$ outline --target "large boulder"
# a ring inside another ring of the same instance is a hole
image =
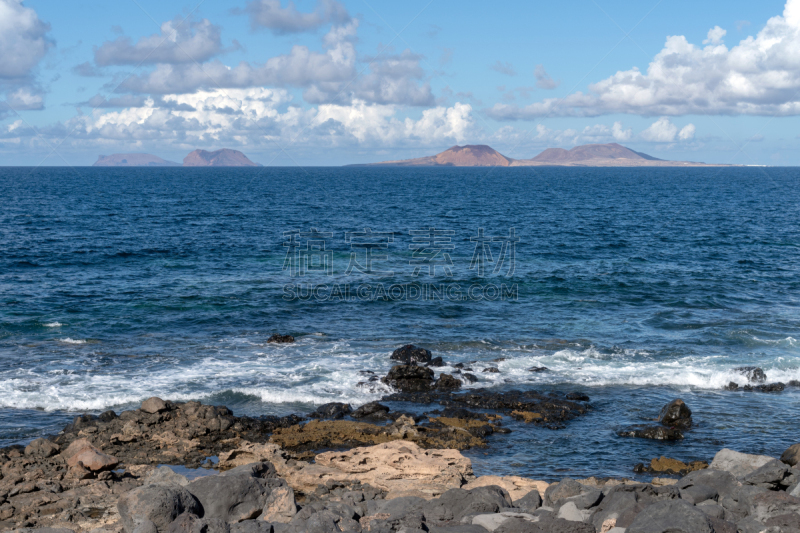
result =
[[[66,460],[67,465],[70,467],[82,466],[90,471],[97,472],[105,470],[112,470],[119,464],[119,460],[115,457],[104,453],[92,444],[86,439],[79,439],[72,442],[62,455]]]
[[[423,392],[428,391],[432,388],[434,381],[434,372],[431,368],[413,365],[398,365],[393,367],[385,377],[381,379],[382,382],[403,392]]]
[[[773,490],[779,489],[782,482],[789,474],[789,466],[778,460],[772,460],[742,478],[743,483],[751,485],[756,485]]]
[[[203,509],[199,502],[186,488],[176,485],[144,485],[122,494],[117,503],[117,508],[119,512],[123,528],[128,533],[132,533],[140,522],[148,520],[156,526],[159,531],[166,531],[170,523],[174,521],[178,516],[185,512],[199,516],[203,514]]]
[[[733,368],[734,372],[741,374],[747,378],[748,382],[753,383],[762,383],[766,382],[767,376],[761,368],[753,366],[742,366],[744,367]]]
[[[273,523],[289,523],[297,513],[297,506],[293,489],[287,486],[280,486],[272,489],[265,502],[260,518],[265,521]]]
[[[741,478],[751,473],[773,460],[773,458],[768,456],[744,454],[730,449],[724,448],[717,453],[709,468],[715,470],[721,470],[731,473],[734,477]]]
[[[321,405],[317,408],[315,412],[310,415],[312,418],[335,419],[340,419],[351,413],[352,409],[349,404],[337,402],[332,402]]]
[[[190,483],[187,488],[199,501],[202,505],[204,518],[217,518],[228,523],[233,523],[256,518],[261,514],[273,489],[286,486],[285,481],[275,478],[268,478],[254,477],[253,473],[261,470],[258,465],[247,466],[236,472],[228,472],[224,475],[218,475],[202,477]]]
[[[359,447],[339,452],[326,452],[316,455],[314,464],[296,460],[275,444],[262,444],[244,443],[241,448],[220,454],[220,468],[228,468],[255,461],[268,461],[273,464],[278,474],[295,490],[306,494],[314,492],[320,484],[339,482],[347,483],[357,481],[388,492],[387,498],[412,495],[430,499],[439,495],[451,488],[460,488],[475,478],[470,461],[457,450],[447,449],[422,449],[415,443],[402,440],[397,440],[368,447]]]
[[[230,533],[229,525],[225,522],[217,518],[200,518],[190,513],[183,513],[172,522],[169,526],[166,533]]]
[[[144,412],[149,414],[153,414],[161,412],[168,410],[167,403],[161,399],[157,397],[151,397],[142,402],[140,409]]]
[[[627,529],[625,533],[736,533],[736,525],[713,519],[701,510],[689,503],[681,500],[665,500],[645,507],[636,517]]]
[[[690,428],[692,424],[692,412],[681,399],[676,399],[663,407],[659,415],[658,421],[663,425],[670,427],[676,427],[684,429]]]
[[[791,446],[785,450],[781,456],[781,461],[791,466],[796,466],[800,461],[800,443]]]
[[[391,360],[399,361],[406,365],[418,363],[430,363],[432,359],[431,351],[409,344],[395,350],[390,357]]]
[[[422,510],[427,521],[437,522],[448,521],[460,522],[463,517],[488,513],[496,513],[503,509],[512,505],[512,500],[505,490],[496,486],[486,486],[471,490],[455,489],[450,489],[439,497],[426,503]]]
[[[450,391],[454,391],[460,389],[462,385],[462,381],[449,374],[442,373],[438,379],[433,386],[433,388],[439,391],[445,392]]]
[[[26,447],[24,452],[26,456],[38,458],[48,458],[60,452],[60,447],[56,444],[47,439],[39,438],[33,441]]]

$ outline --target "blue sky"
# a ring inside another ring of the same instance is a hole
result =
[[[264,165],[333,165],[430,155],[456,144],[489,144],[511,158],[530,158],[549,146],[569,147],[592,142],[615,142],[664,158],[722,163],[800,165],[798,130],[800,109],[800,0],[776,1],[636,2],[581,0],[566,3],[447,1],[247,0],[221,1],[87,0],[76,2],[49,0],[0,0],[0,105],[0,163],[8,165],[91,165],[100,153],[147,152],[178,161],[193,149],[237,148]]]

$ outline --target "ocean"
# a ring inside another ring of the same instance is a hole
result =
[[[0,447],[56,433],[77,414],[130,409],[149,396],[226,405],[236,414],[306,414],[322,403],[340,401],[358,405],[381,398],[388,391],[359,371],[388,372],[391,352],[407,342],[426,347],[446,362],[443,372],[462,362],[480,379],[466,388],[583,392],[591,398],[591,412],[558,431],[507,421],[512,434],[491,436],[489,448],[466,451],[477,472],[538,477],[632,476],[633,465],[663,455],[684,460],[709,459],[722,447],[775,455],[800,439],[800,388],[776,393],[725,391],[728,382],[747,383],[735,368],[749,364],[764,369],[770,382],[800,381],[800,168],[277,168],[0,168]],[[654,418],[665,403],[680,396],[691,407],[697,425],[682,442],[668,443],[617,437],[618,428]],[[294,344],[266,343],[274,332],[296,336]],[[424,410],[424,406],[393,404],[394,409]]]

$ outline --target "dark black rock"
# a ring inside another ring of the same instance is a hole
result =
[[[107,423],[117,418],[116,414],[113,410],[109,410],[102,413],[97,417],[100,422]]]
[[[454,365],[453,366],[453,367],[458,369],[462,369],[464,368],[464,364],[462,363],[458,363]]]
[[[340,419],[351,413],[352,409],[349,404],[335,402],[324,404],[318,407],[315,412],[308,416],[313,418],[330,419]]]
[[[532,367],[528,369],[529,372],[540,373],[545,372],[549,370],[547,367]]]
[[[514,506],[519,508],[525,512],[531,513],[542,506],[543,502],[538,490],[534,489],[518,500],[514,502]]]
[[[448,374],[441,374],[438,380],[434,383],[434,388],[439,391],[454,391],[460,389],[462,384],[462,381],[453,377],[452,375]]]
[[[370,417],[377,414],[382,413],[384,414],[389,412],[389,408],[377,402],[371,402],[361,406],[351,413],[352,417],[357,419],[366,417]]]
[[[442,358],[443,357],[438,357],[434,358],[429,362],[427,366],[434,367],[440,367],[445,366],[445,364]]]
[[[430,390],[433,384],[434,371],[429,368],[415,365],[397,365],[392,368],[387,375],[380,381],[403,392],[422,392]]]
[[[789,466],[778,460],[772,460],[744,477],[741,481],[745,484],[761,486],[773,490],[777,490],[783,479],[789,475]]]
[[[625,533],[723,533],[724,524],[719,524],[699,509],[688,502],[680,500],[668,500],[655,503],[644,508],[627,528]],[[736,524],[730,524],[732,529],[727,529],[732,533],[736,533]]]
[[[483,372],[494,373],[498,373],[501,371],[496,367],[488,367],[483,369]]]
[[[692,412],[681,399],[677,399],[664,406],[659,415],[658,422],[666,426],[686,429],[690,428],[692,424]]]
[[[747,378],[750,383],[765,383],[767,378],[766,374],[764,372],[761,368],[753,366],[745,366],[741,367],[735,368],[733,370],[743,375]]]
[[[565,478],[560,482],[551,484],[545,491],[544,500],[544,505],[552,507],[560,500],[579,495],[587,488],[577,481],[570,478]]]
[[[723,388],[726,390],[731,391],[735,391],[739,389],[739,387],[737,383],[733,382],[729,382],[729,384]]]
[[[465,373],[461,374],[461,377],[465,382],[470,383],[474,383],[479,381],[477,377],[473,374],[469,373]]]
[[[741,389],[747,392],[765,392],[763,393],[781,392],[785,389],[785,385],[783,383],[777,382],[778,383],[764,384],[754,386],[746,385]]]
[[[586,402],[590,401],[590,398],[585,394],[577,392],[567,393],[566,397],[568,400],[577,401],[581,401]]]
[[[399,361],[407,365],[414,363],[430,363],[432,359],[431,353],[429,350],[409,344],[395,350],[390,357],[391,360]]]
[[[669,428],[662,426],[647,426],[643,425],[624,429],[617,432],[617,435],[624,437],[628,437],[643,438],[657,440],[665,440],[670,441],[679,440],[684,438],[683,433],[679,430],[675,428]]]
[[[296,340],[293,336],[289,335],[273,334],[268,338],[267,343],[292,343]]]
[[[497,486],[487,486],[470,490],[458,489],[450,489],[437,498],[429,501],[423,508],[423,514],[428,522],[459,521],[465,516],[497,512],[501,509],[512,505],[511,498],[505,490]]]

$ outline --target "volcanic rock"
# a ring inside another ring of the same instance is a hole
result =
[[[409,365],[417,363],[432,363],[432,355],[429,350],[409,344],[395,350],[390,357],[391,360],[399,361],[405,365]]]

